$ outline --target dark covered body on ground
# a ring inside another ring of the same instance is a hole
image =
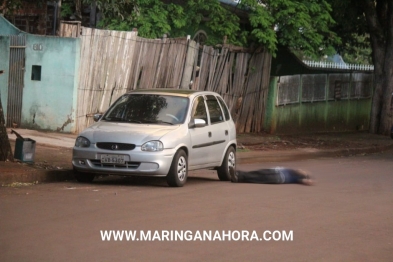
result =
[[[238,146],[237,151],[238,164],[262,162],[266,163],[322,157],[329,157],[346,156],[358,154],[368,154],[393,149],[393,140],[388,136],[384,136],[372,134],[365,132],[350,132],[344,133],[303,134],[299,135],[272,135],[263,133],[259,134],[239,134],[237,137]],[[0,185],[15,182],[45,182],[69,180],[74,179],[72,169],[72,148],[76,135],[69,134],[37,131],[17,128],[16,131],[24,137],[34,139],[36,142],[35,159],[34,163],[25,163],[18,161],[0,161]],[[12,134],[10,129],[7,129],[12,150],[15,151],[15,144],[16,136]],[[65,139],[69,142],[64,143]]]

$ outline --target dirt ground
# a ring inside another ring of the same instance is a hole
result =
[[[33,167],[38,169],[55,170],[68,169],[72,169],[72,163],[71,165],[72,155],[72,148],[57,147],[53,146],[44,145],[36,144],[34,163],[27,163],[21,162],[15,158],[14,163],[8,163],[11,164],[29,167]],[[12,150],[16,149],[15,148],[15,141],[10,141]]]

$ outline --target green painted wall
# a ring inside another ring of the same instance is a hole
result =
[[[7,36],[0,36],[0,90],[1,102],[3,107],[4,115],[6,115],[7,106],[8,90],[8,82],[9,54],[9,37]]]
[[[268,132],[273,134],[275,131],[277,123],[276,112],[276,108],[275,103],[276,105],[277,91],[278,77],[271,77],[269,86],[268,95],[265,111],[264,124],[264,129]]]
[[[24,81],[25,86],[23,94],[23,101],[21,126],[25,128],[70,132],[74,132],[75,128],[74,126],[76,115],[76,110],[78,79],[80,44],[80,38],[66,38],[31,35],[27,35],[26,44],[26,67]],[[34,79],[33,75],[34,71],[33,67],[36,68],[41,67],[41,80]]]
[[[333,74],[352,74],[358,72],[339,69],[325,69],[311,68],[304,64],[293,54],[288,49],[283,47],[279,47],[276,57],[272,59],[271,70],[271,75],[267,107],[265,117],[265,130],[271,133],[287,134],[294,133],[344,131],[367,130],[369,129],[370,116],[372,99],[370,98],[333,100],[329,100],[314,102],[303,102],[277,106],[277,93],[279,76],[302,75],[317,75],[322,74],[326,75]],[[301,86],[299,91],[301,95]],[[369,74],[373,74],[370,70]]]
[[[277,87],[278,77],[272,77],[270,82],[269,93],[269,101],[267,105],[265,119],[265,129],[271,133],[283,134],[321,132],[347,131],[368,130],[369,126],[371,106],[372,101],[371,98],[342,100],[338,101],[323,101],[310,103],[308,102],[276,106],[277,96]]]

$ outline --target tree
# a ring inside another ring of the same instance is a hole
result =
[[[263,44],[266,47],[274,54],[279,44],[297,50],[301,50],[307,56],[318,58],[327,54],[329,55],[335,52],[333,46],[340,43],[336,35],[330,28],[335,23],[330,14],[332,10],[329,4],[324,0],[300,0],[296,1],[290,0],[242,0],[239,5],[249,11],[249,19],[251,27],[251,35],[259,44]]]
[[[368,38],[369,40],[369,36],[365,35],[366,36],[362,36],[354,34],[352,38],[359,38],[355,41],[362,44],[354,45],[346,41],[344,45],[345,45],[345,48],[336,48],[338,49],[340,54],[345,62],[351,64],[366,64],[370,65],[373,64],[372,61],[372,51],[370,46],[368,45],[364,46],[364,43],[369,43]]]
[[[29,3],[30,5],[32,4],[37,6],[41,6],[47,1],[43,0],[0,0],[0,14],[2,14],[6,16],[11,16],[23,8],[24,4]]]
[[[86,5],[95,2],[99,10],[101,10],[103,17],[99,25],[100,28],[129,31],[134,28],[138,28],[138,35],[147,38],[158,38],[168,33],[171,37],[183,37],[191,32],[195,32],[202,27],[208,28],[212,34],[207,44],[213,44],[222,43],[222,39],[227,35],[229,43],[241,45],[245,40],[240,31],[239,22],[239,18],[234,14],[229,11],[216,0],[196,0],[184,1],[179,4],[170,1],[152,0],[124,0],[120,1],[102,0],[82,0]]]
[[[372,59],[374,66],[374,91],[371,114],[370,132],[387,135],[390,133],[390,128],[392,124],[393,96],[393,76],[392,72],[393,68],[393,1],[389,0],[329,0],[335,12],[332,14],[337,23],[332,29],[341,37],[345,45],[337,46],[337,48],[347,52],[349,46],[364,47],[371,47],[372,51]]]
[[[22,0],[0,0],[0,14],[9,15],[14,13],[15,11],[20,9],[22,5]]]
[[[85,4],[95,2],[105,17],[99,25],[103,28],[119,30],[131,30],[138,27],[138,34],[143,37],[152,38],[161,37],[164,33],[169,33],[171,37],[183,36],[202,28],[206,28],[210,32],[207,44],[211,45],[222,44],[223,38],[226,37],[227,43],[249,47],[253,45],[263,45],[274,55],[279,44],[294,48],[303,50],[307,55],[315,57],[334,53],[333,44],[338,44],[338,38],[329,28],[334,22],[330,15],[331,7],[325,0],[301,0],[297,1],[285,0],[245,0],[239,1],[234,10],[216,0],[163,1],[161,0],[124,0],[120,1],[102,0],[83,0]],[[235,10],[243,12],[232,12]]]

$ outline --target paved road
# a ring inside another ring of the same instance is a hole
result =
[[[391,261],[393,254],[393,175],[393,152],[355,157],[318,159],[281,163],[277,165],[308,169],[317,180],[317,186],[238,184],[219,182],[212,171],[193,172],[186,186],[182,188],[168,188],[163,179],[121,179],[107,178],[88,185],[67,182],[44,184],[20,188],[0,187],[0,261],[204,261]],[[174,230],[189,230],[194,233],[205,230],[233,232],[244,230],[255,231],[260,237],[266,231],[293,232],[293,241],[139,241],[101,241],[100,230],[148,230],[160,232]],[[239,169],[248,170],[276,165],[263,164],[241,165]]]

